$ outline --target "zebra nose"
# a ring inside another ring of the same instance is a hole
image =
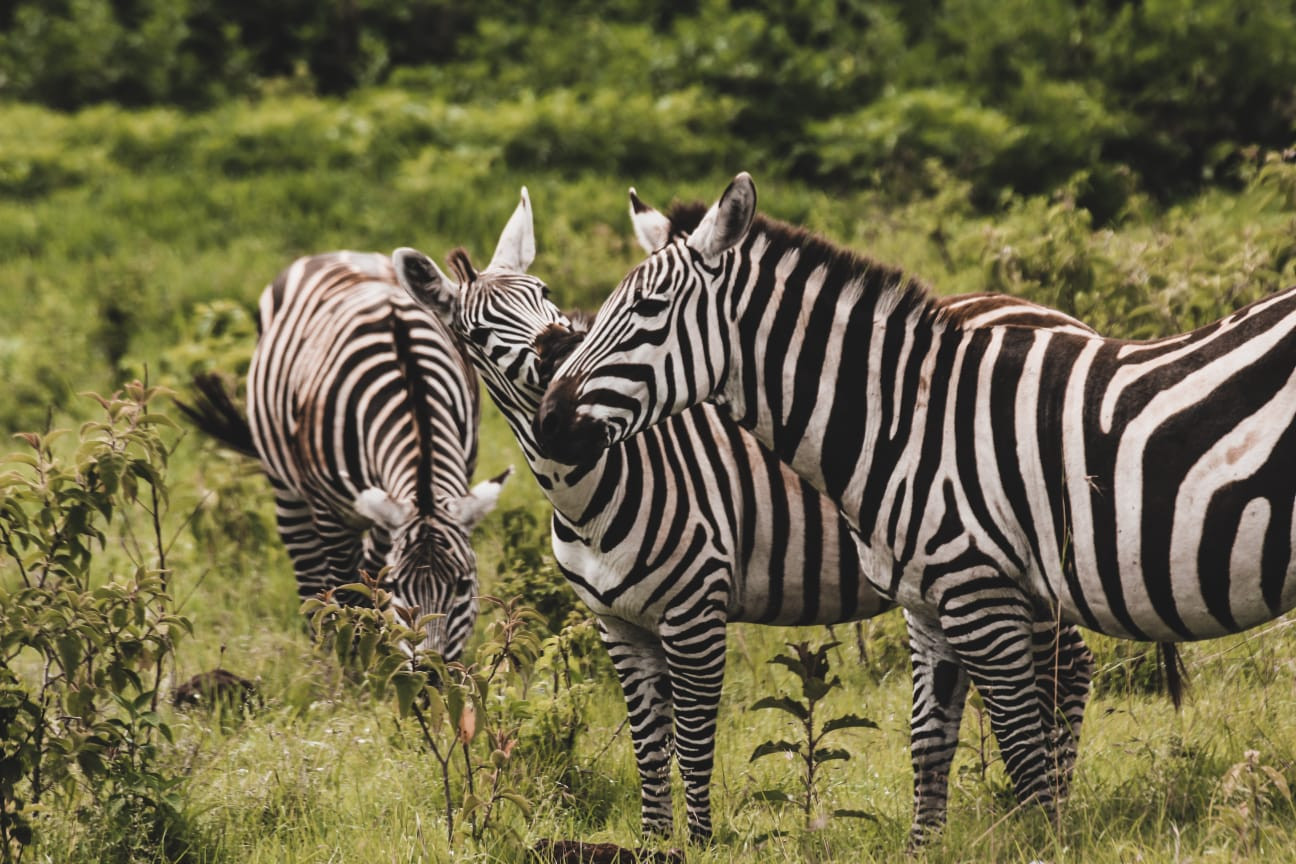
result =
[[[607,446],[606,430],[600,421],[576,413],[576,393],[578,385],[574,379],[567,378],[557,381],[550,387],[540,405],[533,423],[533,432],[541,454],[545,457],[569,464],[577,464],[596,455]]]
[[[551,458],[557,458],[554,453],[556,443],[560,440],[563,427],[569,423],[574,411],[574,401],[572,392],[575,388],[570,379],[563,379],[556,382],[549,388],[541,402],[533,422],[533,432],[542,455]]]

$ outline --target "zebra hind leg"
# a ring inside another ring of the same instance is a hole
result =
[[[952,575],[940,602],[940,625],[984,701],[999,748],[1018,802],[1036,802],[1056,821],[1056,774],[1052,769],[1039,706],[1033,647],[1033,617],[1031,605],[1019,588],[1000,574],[985,575],[983,571]]]
[[[914,852],[946,819],[950,768],[958,745],[959,730],[966,700],[969,678],[936,621],[906,611],[912,667],[912,708],[910,742],[914,786],[913,819],[909,839],[909,849]]]
[[[621,684],[627,707],[633,747],[641,785],[641,827],[645,836],[669,836],[673,829],[671,786],[671,765],[674,749],[671,681],[662,645],[655,635],[616,618],[601,618],[599,622],[601,635]]]
[[[1093,655],[1075,626],[1046,621],[1034,623],[1033,636],[1037,689],[1041,712],[1050,751],[1050,762],[1055,772],[1058,799],[1067,798],[1074,771],[1084,712],[1087,703],[1094,667]]]

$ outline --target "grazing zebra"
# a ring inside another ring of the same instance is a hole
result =
[[[469,541],[469,531],[494,506],[507,473],[468,490],[476,460],[479,407],[476,375],[463,358],[457,338],[399,289],[388,258],[377,254],[340,252],[297,259],[266,288],[260,299],[259,336],[247,377],[247,420],[242,418],[214,376],[194,382],[203,398],[187,412],[200,426],[236,449],[259,458],[274,490],[278,531],[291,557],[301,597],[356,580],[359,569],[375,575],[388,565],[383,584],[397,604],[444,615],[429,624],[427,646],[451,659],[459,655],[476,619],[476,559]]]
[[[467,354],[514,433],[554,512],[552,526],[554,556],[581,600],[594,612],[625,693],[641,787],[643,832],[650,834],[672,831],[670,775],[672,751],[677,756],[685,786],[688,827],[696,838],[710,834],[709,782],[725,654],[725,627],[730,620],[789,625],[859,620],[892,608],[864,580],[854,543],[836,508],[713,406],[698,406],[573,468],[543,458],[533,437],[532,422],[552,372],[583,337],[582,329],[547,299],[547,286],[526,273],[536,253],[530,204],[525,189],[486,269],[477,273],[462,249],[450,254],[457,285],[445,279],[429,258],[414,249],[397,249],[392,258],[401,284],[463,337]],[[948,776],[968,683],[938,629],[911,631],[914,666],[913,754],[923,780],[915,786],[915,816],[926,824],[943,818]],[[1041,717],[1054,731],[1062,775],[1071,771],[1093,662],[1076,628],[1046,624],[1037,629]],[[1085,328],[1068,317],[1020,301],[1007,306],[996,296],[976,305],[981,314],[1039,316],[1061,327]]]
[[[668,244],[630,272],[604,306],[591,332],[556,375],[536,416],[537,439],[547,454],[571,463],[580,460],[697,402],[711,398],[838,504],[857,535],[867,574],[880,592],[944,633],[984,698],[1016,795],[1054,809],[1045,738],[1032,691],[1031,623],[1042,616],[1079,624],[1116,636],[1172,642],[1230,634],[1272,618],[1296,604],[1292,549],[1296,487],[1296,289],[1278,293],[1192,333],[1148,342],[1115,341],[1089,334],[1016,326],[987,326],[936,303],[918,281],[755,213],[755,186],[741,173],[690,236]]]

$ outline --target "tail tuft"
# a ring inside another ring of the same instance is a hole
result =
[[[1158,643],[1158,652],[1164,672],[1167,691],[1176,710],[1181,710],[1183,695],[1187,682],[1187,671],[1182,659],[1174,643]]]
[[[225,446],[240,453],[254,458],[258,456],[252,437],[251,429],[244,414],[239,408],[226,388],[220,375],[213,373],[197,374],[193,380],[193,405],[188,404],[178,399],[174,400],[181,412],[202,431]]]

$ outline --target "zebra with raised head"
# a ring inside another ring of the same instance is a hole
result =
[[[457,338],[399,288],[388,257],[370,253],[339,252],[296,259],[262,292],[259,308],[259,335],[247,376],[247,420],[241,416],[215,376],[195,381],[200,400],[185,411],[204,429],[234,448],[258,458],[274,490],[278,531],[292,560],[301,597],[356,581],[361,569],[375,576],[386,567],[383,583],[400,605],[443,615],[429,623],[427,646],[451,659],[459,656],[476,617],[476,559],[469,540],[470,529],[495,506],[505,474],[468,489],[476,463],[479,402],[476,376],[464,358]]]
[[[866,619],[892,607],[869,586],[849,532],[834,506],[719,411],[700,405],[573,468],[541,457],[531,427],[551,373],[583,338],[583,327],[551,303],[545,283],[526,273],[536,254],[530,201],[525,189],[486,269],[478,272],[461,249],[449,256],[457,284],[446,280],[428,257],[411,248],[392,254],[398,277],[407,290],[457,332],[554,508],[552,531],[554,556],[579,597],[594,612],[624,691],[641,785],[643,831],[667,835],[672,829],[670,778],[672,753],[677,757],[685,787],[690,834],[705,838],[711,831],[709,795],[728,621],[789,625]],[[938,630],[911,632],[915,691],[911,748],[924,770],[915,791],[915,817],[928,823],[944,812],[948,776],[968,682]],[[1057,629],[1048,621],[1038,629],[1040,711],[1055,734],[1060,773],[1070,773],[1093,661],[1076,628]],[[1030,304],[1015,303],[1018,315],[1050,318],[1058,327],[1084,327],[1072,319]],[[980,311],[1001,316],[1013,314],[998,299],[987,298]],[[653,248],[660,241],[638,225],[641,243]],[[667,233],[692,227],[687,217],[682,227],[663,221]]]
[[[1296,289],[1269,296],[1204,329],[1166,339],[1132,342],[1041,328],[989,325],[945,309],[915,280],[794,228],[756,215],[754,184],[742,173],[688,238],[669,243],[629,273],[601,311],[591,333],[558,372],[537,415],[538,441],[549,455],[576,462],[704,399],[715,401],[839,505],[858,537],[866,573],[879,591],[943,632],[981,692],[1018,798],[1053,806],[1046,740],[1032,694],[1031,622],[1045,616],[1129,638],[1176,642],[1233,633],[1277,616],[1296,604],[1293,503],[1296,493]]]

